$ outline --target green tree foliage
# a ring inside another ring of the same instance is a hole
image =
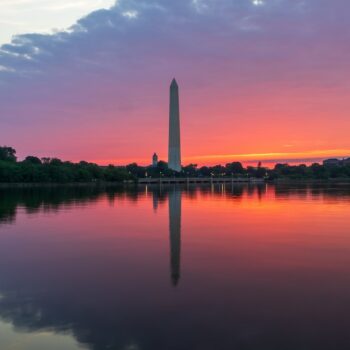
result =
[[[16,157],[16,150],[11,147],[3,146],[4,147],[0,147],[0,161],[3,161],[16,162],[17,158]]]
[[[23,162],[26,163],[34,164],[39,165],[37,164],[42,164],[41,160],[37,157],[33,156],[27,156]]]
[[[234,162],[226,164],[225,169],[226,167],[226,173],[230,175],[236,176],[238,175],[242,175],[246,173],[246,172],[243,166],[240,162]]]
[[[137,163],[133,163],[126,166],[126,169],[130,175],[131,174],[133,177],[138,178],[144,178],[146,174],[146,169],[145,167],[141,167],[136,164]]]
[[[190,164],[187,166],[183,167],[183,172],[186,176],[187,177],[196,177],[197,175],[197,164]]]
[[[22,162],[17,162],[15,157],[16,151],[9,147],[1,147],[0,172],[0,182],[5,183],[59,183],[90,182],[105,181],[118,182],[133,179],[125,167],[116,167],[111,165],[107,167],[103,167],[93,163],[83,162],[78,163],[66,162],[56,158],[42,158],[42,160],[33,156],[28,156]]]
[[[115,182],[126,180],[131,178],[128,172],[125,168],[120,167],[116,167],[112,165],[109,165],[108,167],[104,169],[104,178],[106,181]]]
[[[119,167],[111,165],[105,167],[83,161],[76,163],[59,160],[61,159],[47,157],[40,159],[34,156],[28,156],[22,162],[17,162],[15,149],[6,146],[0,148],[0,182],[5,183],[17,183],[21,182],[36,183],[58,183],[81,182],[94,182],[101,181],[116,182],[134,180],[141,178],[182,177],[228,177],[237,178],[242,177],[247,178],[265,178],[271,180],[285,179],[304,180],[350,179],[350,161],[346,160],[342,161],[335,165],[323,165],[316,163],[309,166],[303,165],[276,164],[273,169],[267,169],[259,162],[256,167],[251,166],[245,167],[239,162],[233,162],[225,165],[203,166],[198,168],[197,164],[190,164],[183,167],[181,172],[176,172],[168,168],[168,164],[163,161],[159,161],[156,167],[150,166],[146,167],[140,166],[135,163],[130,164],[125,167]]]

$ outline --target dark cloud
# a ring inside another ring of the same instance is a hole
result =
[[[51,35],[28,34],[15,37],[11,44],[2,45],[0,53],[0,63],[4,68],[2,74],[7,75],[5,68],[12,71],[12,75],[54,71],[57,65],[62,65],[62,60],[81,67],[96,67],[111,68],[107,58],[113,58],[115,63],[132,63],[136,61],[144,61],[149,57],[156,59],[162,57],[168,58],[173,54],[177,54],[177,61],[188,58],[189,53],[180,50],[189,50],[194,59],[204,53],[208,55],[225,55],[232,53],[231,40],[255,40],[257,44],[268,34],[272,41],[282,35],[296,35],[299,27],[292,28],[282,22],[287,19],[295,24],[304,20],[306,10],[302,10],[303,1],[271,0],[260,6],[254,6],[250,0],[189,1],[191,0],[171,1],[164,0],[142,1],[123,0],[109,10],[96,11],[81,20],[66,32],[61,32]],[[68,75],[72,74],[71,66],[64,69]],[[214,39],[223,41],[221,45]],[[234,43],[239,47],[241,43]],[[121,67],[123,71],[128,67]]]

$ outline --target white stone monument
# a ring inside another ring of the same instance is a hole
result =
[[[169,125],[169,138],[168,161],[168,165],[169,169],[176,171],[181,171],[181,155],[180,132],[180,122],[179,99],[179,91],[178,84],[174,78],[170,87],[170,102]]]

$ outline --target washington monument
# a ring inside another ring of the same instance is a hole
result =
[[[181,171],[181,156],[180,133],[180,123],[179,100],[179,91],[178,84],[174,78],[170,87],[170,100],[169,123],[169,138],[168,161],[168,165],[169,169],[176,171]]]

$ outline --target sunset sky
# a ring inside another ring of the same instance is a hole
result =
[[[85,160],[103,164],[150,163],[153,152],[157,152],[162,160],[167,158],[169,90],[171,79],[175,76],[180,86],[183,163],[213,164],[233,161],[270,163],[277,161],[308,162],[324,158],[350,156],[350,29],[349,20],[350,2],[345,0],[120,0],[63,0],[59,2],[48,0],[1,0],[0,5],[0,144],[16,147],[20,159],[27,155],[48,156],[74,161]]]

